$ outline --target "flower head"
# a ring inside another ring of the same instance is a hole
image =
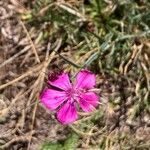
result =
[[[82,109],[82,110],[86,112],[90,112],[95,109],[95,108],[98,104],[99,98],[96,93],[90,91],[90,89],[94,88],[94,87],[96,83],[96,78],[94,74],[87,70],[82,70],[77,74],[75,83],[73,85],[70,81],[68,74],[63,72],[61,74],[57,74],[55,77],[49,78],[48,82],[51,86],[53,88],[46,88],[41,95],[40,98],[41,103],[45,106],[50,110],[56,110],[57,108],[57,120],[63,124],[68,124],[74,122],[78,117],[77,112],[78,104]]]

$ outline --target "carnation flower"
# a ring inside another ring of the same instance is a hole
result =
[[[50,83],[51,88],[46,88],[42,93],[40,97],[40,100],[42,104],[50,110],[56,110],[57,114],[56,114],[58,121],[62,123],[63,124],[69,124],[74,122],[78,118],[77,109],[79,109],[79,105],[81,107],[84,112],[89,112],[93,111],[98,104],[99,102],[99,96],[91,90],[91,89],[95,87],[96,83],[96,78],[94,74],[87,70],[81,70],[77,75],[74,84],[70,82],[69,76],[68,73],[63,72],[60,74],[53,75],[48,81],[49,85]]]

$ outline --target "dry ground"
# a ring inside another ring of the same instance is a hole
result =
[[[39,149],[48,150],[62,149],[67,150],[79,149],[88,150],[125,150],[149,150],[150,148],[150,42],[149,38],[150,31],[149,27],[150,23],[150,2],[145,0],[120,1],[106,0],[82,1],[67,0],[69,1],[35,0],[1,0],[0,3],[0,149],[17,150],[35,150]],[[73,75],[83,68],[87,68],[94,72],[97,76],[97,86],[101,101],[101,104],[97,110],[90,114],[80,113],[80,119],[73,124],[68,126],[61,125],[57,122],[53,113],[42,107],[38,100],[39,95],[46,83],[48,73],[52,71],[63,69]]]

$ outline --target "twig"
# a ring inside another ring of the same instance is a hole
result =
[[[31,127],[31,131],[29,137],[29,141],[27,149],[28,150],[30,149],[31,139],[32,141],[32,136],[33,132],[32,134],[34,125],[36,114],[38,103],[38,101],[36,101],[36,103],[34,107],[32,118]]]
[[[5,61],[4,62],[0,64],[0,68],[4,66],[12,61],[16,58],[30,49],[30,47],[26,47],[20,51]]]
[[[40,61],[37,51],[33,42],[28,31],[27,30],[23,22],[20,20],[20,22],[28,38],[31,45],[32,49],[34,53],[38,63],[40,63]]]
[[[133,52],[131,56],[131,57],[126,65],[125,64],[124,71],[124,75],[126,75],[128,70],[128,68],[132,63],[135,59],[136,58],[137,58],[138,53],[139,55],[139,51],[140,53],[143,47],[143,45],[138,46],[138,47],[134,45],[133,48]]]
[[[91,137],[89,135],[86,140],[86,142],[85,146],[88,147]],[[89,132],[89,134],[93,134],[92,133],[95,128],[95,126],[93,126]]]
[[[80,18],[84,21],[88,20],[81,14],[75,10],[70,7],[69,7],[66,5],[62,3],[58,3],[60,2],[56,3],[57,6],[63,9],[76,16]]]
[[[9,82],[4,84],[0,86],[0,90],[1,90],[17,82],[30,75],[30,74],[34,74],[33,73],[40,70],[43,66],[43,64],[39,65],[36,67],[30,70],[18,77],[11,81],[9,81]]]
[[[73,131],[79,135],[84,136],[91,136],[93,134],[91,133],[86,133],[79,130],[72,125],[68,125]]]
[[[1,150],[4,150],[10,148],[10,146],[14,144],[14,143],[21,142],[28,142],[29,140],[29,136],[21,136],[17,137],[6,143],[5,145],[1,146],[0,147]]]
[[[38,16],[43,16],[46,11],[51,7],[54,6],[55,3],[52,3],[48,5],[43,8],[39,11]]]
[[[45,76],[46,75],[42,73],[45,72],[48,66],[55,54],[59,49],[61,45],[62,41],[61,37],[60,39],[57,40],[57,45],[53,52],[49,55],[49,58],[48,55],[48,51],[47,51],[44,64],[42,69],[41,73],[40,73],[38,78],[34,84],[34,87],[30,95],[29,100],[27,105],[28,107],[31,101],[34,97],[35,92],[36,93],[35,97],[39,97],[39,92],[41,91],[43,84]],[[31,132],[30,136],[27,150],[31,149],[30,148],[30,146],[32,138],[32,133],[34,125],[36,112],[37,111],[38,101],[36,101],[33,112],[32,119],[31,128]],[[37,87],[38,84],[38,89]]]
[[[67,63],[72,65],[73,66],[77,68],[81,68],[82,66],[79,65],[74,63],[74,62],[65,57],[57,52],[57,54],[58,54],[60,58],[64,59]]]
[[[100,134],[106,130],[106,126],[97,132],[93,133],[88,133],[90,132],[86,133],[88,132],[83,132],[79,130],[72,125],[69,125],[69,126],[73,131],[82,136],[92,136]]]

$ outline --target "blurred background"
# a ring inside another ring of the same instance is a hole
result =
[[[150,0],[0,0],[0,149],[13,150],[112,150],[150,150],[150,38]],[[54,113],[47,110],[39,103],[39,96],[42,90],[47,84],[47,78],[49,73],[55,71],[63,70],[68,72],[73,76],[83,68],[87,68],[97,75],[97,87],[101,103],[97,109],[91,113],[85,113],[79,112],[80,117],[76,122],[71,125],[64,126],[57,122]]]

